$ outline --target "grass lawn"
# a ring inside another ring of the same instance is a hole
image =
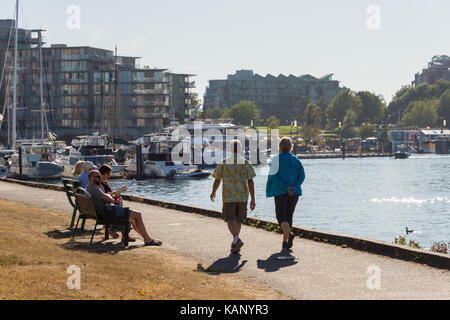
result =
[[[279,129],[279,136],[290,136],[291,134],[291,128],[292,130],[292,134],[293,136],[297,136],[297,130],[300,130],[299,126],[297,129],[293,127],[289,126],[279,126],[278,131]],[[267,127],[263,126],[261,127],[256,127],[257,131],[258,131],[261,129],[265,129],[269,130]]]
[[[198,259],[175,251],[162,248],[141,247],[133,244],[125,251],[117,241],[99,243],[89,246],[90,232],[71,240],[71,233],[58,226],[67,226],[70,217],[65,213],[37,208],[23,204],[0,199],[0,300],[35,299],[66,300],[91,299],[188,299],[285,299],[286,297],[269,289],[262,284],[258,284],[234,274],[211,275],[197,270]],[[70,276],[67,272],[67,268],[72,265],[79,266],[81,273],[81,290],[71,290],[67,289],[67,281]],[[101,240],[101,232],[95,236],[97,241]],[[87,223],[89,229],[94,226]]]

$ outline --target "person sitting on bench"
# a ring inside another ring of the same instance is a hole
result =
[[[97,212],[101,214],[104,210],[106,206],[111,206],[114,204],[114,200],[112,196],[103,192],[100,187],[101,183],[101,175],[98,170],[94,170],[89,173],[89,185],[87,186],[87,190],[91,195]],[[129,221],[132,225],[134,229],[140,235],[144,238],[144,242],[146,246],[161,246],[163,242],[150,238],[147,232],[145,226],[143,222],[141,213],[134,211],[130,210],[130,216]],[[115,206],[113,211],[115,215],[119,218],[124,216],[125,212],[124,208],[120,206]]]

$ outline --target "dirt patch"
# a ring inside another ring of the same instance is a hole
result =
[[[46,210],[23,204],[0,199],[0,299],[219,299],[286,299],[287,297],[264,286],[234,274],[209,275],[197,270],[198,261],[192,257],[162,248],[143,248],[136,245],[124,250],[117,241],[102,242],[89,246],[91,232],[82,233],[73,241],[70,233],[61,226],[67,226],[69,218],[65,213]],[[66,272],[70,265],[79,266],[81,273],[81,290],[68,290],[66,281],[71,275]],[[102,240],[102,230],[96,234],[94,242]],[[93,225],[87,223],[86,229],[93,229]]]

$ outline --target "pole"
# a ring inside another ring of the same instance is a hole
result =
[[[43,142],[44,140],[44,116],[45,108],[44,110],[43,91],[43,84],[42,79],[43,81],[42,72],[43,65],[42,48],[42,34],[40,30],[39,32],[39,45],[40,65],[40,94],[41,114],[41,137]]]
[[[11,144],[11,148],[15,148],[17,132],[16,129],[16,124],[17,120],[16,118],[17,90],[17,67],[18,45],[18,30],[19,8],[19,0],[16,0],[16,9],[15,32],[15,37],[14,60],[14,75],[13,79],[14,83],[13,100],[13,108],[12,121]]]
[[[115,150],[116,127],[117,125],[117,113],[118,99],[119,95],[118,92],[119,88],[118,83],[118,74],[117,55],[117,45],[115,48],[115,96],[114,106],[113,117],[113,150]]]

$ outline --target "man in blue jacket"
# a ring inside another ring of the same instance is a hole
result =
[[[293,245],[294,234],[290,234],[293,224],[293,216],[299,197],[302,193],[301,186],[305,179],[305,172],[300,160],[295,156],[291,152],[293,148],[292,140],[288,137],[283,137],[280,141],[279,146],[280,154],[276,156],[272,159],[270,170],[266,187],[266,197],[275,197],[275,203],[276,217],[283,232],[283,249],[291,249]]]

